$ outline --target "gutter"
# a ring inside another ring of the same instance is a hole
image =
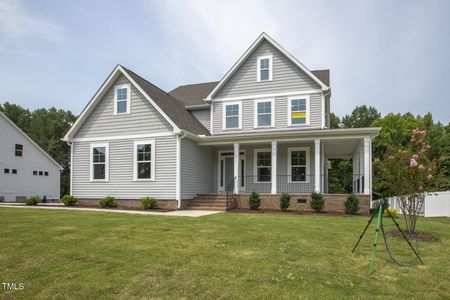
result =
[[[177,210],[181,209],[181,140],[185,138],[187,136],[187,132],[182,131],[177,135],[176,152],[176,190]]]

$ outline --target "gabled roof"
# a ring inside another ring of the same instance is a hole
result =
[[[174,129],[175,132],[185,130],[193,134],[206,135],[210,134],[208,130],[189,112],[185,108],[183,104],[164,91],[130,70],[118,64],[83,110],[80,115],[62,140],[68,141],[71,140],[87,118],[118,77],[123,74],[155,108],[166,120]]]
[[[269,36],[263,32],[247,50],[232,67],[225,75],[217,85],[208,95],[205,100],[209,101],[231,77],[239,68],[256,48],[259,46],[262,41],[266,40],[282,53],[296,65],[308,75],[317,83],[318,83],[323,90],[327,90],[330,88],[299,61],[282,47],[275,41]]]
[[[28,140],[40,151],[53,163],[58,166],[58,167],[61,171],[63,169],[61,165],[59,164],[45,151],[35,142],[25,133],[12,121],[3,113],[0,110],[0,117],[2,117],[9,123],[10,123],[13,128],[14,128],[22,135]]]
[[[169,92],[173,97],[182,102],[186,107],[205,104],[203,101],[219,82],[218,80],[213,82],[199,83],[195,84],[183,85],[176,88]]]

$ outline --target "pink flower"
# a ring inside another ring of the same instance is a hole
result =
[[[422,131],[419,133],[423,136],[426,136],[427,135],[427,131],[425,130],[423,131]]]
[[[418,163],[413,157],[410,161],[410,167],[412,168],[417,167]]]
[[[432,169],[430,168],[429,167],[427,171],[429,172],[427,173],[432,173]]]
[[[430,173],[427,177],[428,180],[431,180],[433,177]]]
[[[411,157],[415,160],[419,160],[417,159],[419,158],[417,154],[415,154]]]
[[[426,169],[421,163],[418,168],[421,170],[426,170]]]

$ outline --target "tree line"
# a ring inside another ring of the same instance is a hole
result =
[[[426,142],[432,146],[427,154],[430,160],[436,162],[436,171],[433,182],[433,190],[450,190],[450,123],[445,125],[440,122],[435,122],[430,113],[420,116],[415,116],[411,113],[399,114],[390,113],[382,117],[380,112],[376,108],[364,105],[356,107],[351,113],[340,118],[332,112],[330,118],[330,128],[339,128],[382,127],[381,132],[372,142],[374,160],[383,160],[387,150],[393,145],[406,146],[410,138],[413,129],[417,128],[428,131]],[[52,107],[48,109],[42,108],[32,111],[15,104],[6,102],[0,106],[0,110],[60,164],[63,168],[61,175],[61,195],[69,193],[70,176],[70,147],[61,140],[78,117],[71,112]],[[351,159],[338,159],[331,162],[332,166],[329,173],[329,191],[336,193],[352,193],[352,178],[353,172]],[[374,164],[373,191],[376,196],[383,192],[383,182],[376,164]]]

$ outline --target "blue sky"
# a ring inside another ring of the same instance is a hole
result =
[[[170,90],[181,84],[219,80],[262,31],[266,32],[310,69],[331,68],[332,91],[332,111],[341,116],[349,112],[357,105],[365,104],[375,106],[381,113],[410,111],[415,114],[433,113],[434,118],[445,123],[450,121],[449,97],[450,77],[450,1],[307,1],[185,1],[28,1],[0,0],[0,103],[8,101],[31,109],[53,106],[79,113],[118,62],[123,64],[165,90]]]

